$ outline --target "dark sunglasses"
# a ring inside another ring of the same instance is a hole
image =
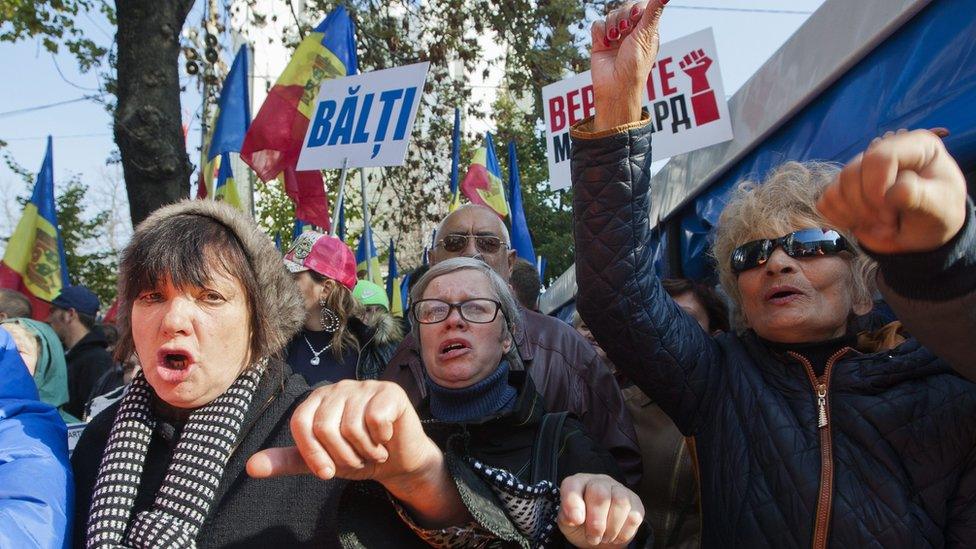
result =
[[[474,235],[452,234],[444,237],[437,243],[446,251],[452,253],[457,253],[463,251],[467,245],[468,239],[475,238],[475,245],[478,251],[485,254],[493,254],[499,251],[503,246],[507,246],[499,237],[488,235]]]
[[[834,230],[813,228],[796,231],[775,239],[762,239],[749,242],[734,249],[731,255],[731,267],[733,273],[738,274],[762,265],[766,262],[777,247],[781,247],[788,256],[795,258],[803,258],[834,254],[844,251],[851,251],[849,244],[844,237]]]

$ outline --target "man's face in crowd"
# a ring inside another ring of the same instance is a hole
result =
[[[455,211],[445,219],[437,236],[437,243],[431,252],[431,263],[434,264],[453,257],[469,257],[482,260],[500,275],[505,281],[509,281],[516,258],[516,253],[505,241],[505,230],[501,219],[488,208],[467,206]],[[468,238],[460,250],[453,251],[446,246],[444,239],[451,236],[480,236],[489,237],[479,247],[478,238]],[[492,238],[500,240],[501,244],[495,251],[487,250],[485,245]]]
[[[66,341],[68,334],[68,330],[70,319],[70,312],[56,307],[51,307],[47,320],[47,322],[52,328],[62,342],[62,343]]]

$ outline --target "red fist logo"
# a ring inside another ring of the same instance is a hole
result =
[[[718,107],[714,92],[708,81],[707,72],[713,62],[700,48],[684,56],[679,63],[679,67],[692,81],[692,95],[691,102],[696,124],[700,126],[719,119]]]

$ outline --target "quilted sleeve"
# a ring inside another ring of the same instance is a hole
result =
[[[972,201],[969,201],[966,223],[958,234],[942,247],[931,252],[890,255],[871,254],[879,263],[878,283],[882,293],[910,334],[963,375],[976,382],[976,356],[973,352],[971,339],[976,330],[976,224]]]
[[[958,482],[955,494],[948,504],[948,520],[945,535],[946,548],[965,547],[971,547],[976,537],[976,449],[970,453],[963,473]]]
[[[716,394],[715,385],[720,382],[719,348],[696,322],[674,303],[663,288],[653,269],[652,252],[646,245],[650,235],[649,213],[650,199],[651,129],[645,112],[644,121],[601,133],[586,133],[590,120],[574,128],[571,165],[574,190],[574,222],[578,311],[615,366],[619,368],[642,390],[662,407],[686,436],[696,432],[708,394]]]

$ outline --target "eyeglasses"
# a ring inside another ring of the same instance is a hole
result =
[[[845,251],[851,251],[850,246],[844,237],[834,230],[814,228],[796,231],[775,239],[762,239],[749,242],[738,247],[731,253],[731,264],[732,272],[737,274],[762,265],[768,260],[777,246],[781,247],[788,256],[795,258],[802,258],[836,254]]]
[[[456,303],[450,303],[436,299],[425,299],[419,300],[413,304],[412,309],[414,319],[421,324],[434,324],[442,322],[448,318],[452,309],[457,309],[462,319],[472,323],[483,324],[494,322],[502,305],[498,301],[482,298],[475,298]]]
[[[474,238],[476,247],[479,252],[486,254],[493,254],[499,251],[503,246],[508,247],[499,237],[488,235],[476,235],[450,234],[439,240],[438,245],[442,247],[446,251],[452,253],[457,253],[463,251],[466,247],[469,239]]]

